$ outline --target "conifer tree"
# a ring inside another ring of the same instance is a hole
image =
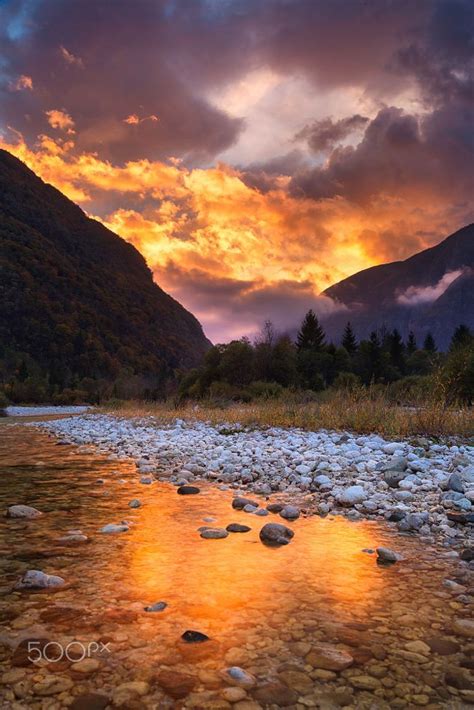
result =
[[[435,341],[431,333],[432,332],[428,332],[424,340],[423,349],[428,352],[432,353],[436,352],[437,348]]]
[[[460,324],[455,330],[452,337],[449,350],[452,351],[457,348],[462,347],[468,346],[474,343],[474,333],[464,324]]]
[[[325,345],[325,334],[316,315],[313,310],[309,310],[304,318],[299,332],[297,336],[297,342],[296,342],[298,350],[310,349],[319,352],[323,352]]]
[[[410,331],[408,336],[406,348],[407,352],[408,355],[412,355],[417,349],[417,345],[415,336],[413,332],[414,331]]]
[[[348,322],[344,330],[342,341],[342,345],[349,354],[349,355],[353,355],[357,350],[358,346],[357,341],[350,322]]]
[[[393,364],[402,374],[405,368],[405,363],[404,352],[405,348],[403,343],[402,338],[398,330],[394,329],[389,337],[389,347],[390,359]]]

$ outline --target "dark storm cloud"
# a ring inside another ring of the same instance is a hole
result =
[[[191,84],[180,70],[178,57],[181,42],[185,43],[191,16],[182,2],[183,12],[177,18],[168,12],[169,3],[119,0],[104,2],[93,0],[69,0],[67,4],[53,0],[40,0],[35,3],[8,3],[0,8],[2,57],[4,65],[4,80],[1,84],[1,120],[23,133],[29,141],[49,129],[45,111],[62,108],[74,119],[76,130],[76,150],[97,151],[103,157],[119,161],[144,157],[155,159],[173,155],[186,156],[194,160],[208,160],[233,143],[243,125],[242,121],[212,106],[200,93],[200,83]],[[11,81],[24,74],[32,77],[35,91],[13,93],[10,89]],[[28,7],[27,21],[19,22],[26,12]],[[136,122],[126,121],[131,116],[136,118]]]
[[[294,332],[298,327],[305,313],[312,307],[321,317],[345,308],[328,297],[315,295],[311,282],[284,280],[276,284],[254,281],[242,281],[224,277],[211,277],[206,273],[197,270],[185,271],[175,264],[171,264],[166,268],[153,270],[157,280],[172,289],[174,295],[184,304],[192,307],[195,314],[206,323],[206,334],[213,342],[239,337],[243,334],[253,335],[266,320],[271,320],[279,331]]]
[[[313,122],[312,124],[307,125],[295,135],[295,140],[302,140],[306,141],[313,152],[324,152],[335,147],[334,146],[365,126],[369,120],[367,117],[356,114],[336,121],[331,118],[327,118]]]

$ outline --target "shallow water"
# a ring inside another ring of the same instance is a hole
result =
[[[3,579],[0,606],[1,707],[68,707],[76,697],[76,708],[105,707],[99,698],[78,700],[88,693],[101,693],[118,707],[155,708],[178,707],[225,708],[236,702],[239,710],[280,705],[299,707],[411,708],[416,706],[462,708],[471,697],[466,678],[474,644],[451,629],[454,619],[468,617],[468,567],[446,557],[446,552],[372,522],[351,522],[341,517],[304,517],[290,524],[296,533],[290,545],[277,549],[264,547],[257,533],[266,522],[281,520],[278,516],[258,517],[231,509],[232,494],[202,483],[199,496],[179,496],[167,482],[140,486],[133,462],[112,460],[93,451],[57,444],[54,438],[34,428],[2,423],[0,430],[0,507],[21,503],[36,507],[46,514],[31,521],[0,518],[0,544]],[[312,666],[307,659],[313,643],[332,643],[352,654],[354,665],[338,673]],[[28,568],[62,576],[68,585],[54,592],[13,592],[12,586]],[[224,527],[232,521],[251,525],[252,531],[219,540],[203,540],[196,529],[205,524]],[[255,688],[231,692],[220,671],[236,664],[256,677]],[[47,639],[50,643],[40,660],[30,663],[27,653],[15,649],[23,639]],[[390,567],[380,567],[371,551],[381,544],[401,552],[405,560]],[[410,641],[449,640],[447,656],[425,648],[422,654],[405,649]],[[88,543],[65,545],[58,540],[69,531],[79,529],[90,538]],[[99,532],[102,525],[130,521],[130,531],[106,536]],[[185,644],[180,637],[187,630],[201,631],[211,639],[201,644]],[[163,612],[147,613],[143,608],[160,600],[168,604]],[[449,589],[442,585],[446,578],[462,583],[466,589]],[[76,665],[77,656],[94,657],[99,663]],[[128,501],[139,497],[143,507],[130,510]],[[274,695],[268,692],[267,682],[277,683]]]

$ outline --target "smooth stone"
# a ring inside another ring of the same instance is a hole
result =
[[[206,528],[200,532],[201,538],[208,539],[221,539],[225,538],[229,535],[228,531],[222,528]]]
[[[350,506],[355,505],[362,502],[367,499],[367,494],[363,487],[358,485],[354,485],[356,486],[351,486],[345,489],[337,498],[338,502],[345,506]]]
[[[381,547],[376,548],[377,556],[377,561],[382,564],[389,564],[396,563],[400,558],[398,554],[389,548]]]
[[[296,520],[300,515],[299,509],[295,506],[290,505],[286,505],[280,512],[280,516],[285,519],[290,520]]]
[[[177,493],[180,495],[193,495],[198,494],[200,493],[200,489],[198,487],[189,485],[182,485],[177,489]]]
[[[255,513],[258,511],[258,507],[257,507],[252,504],[246,504],[242,510],[246,513]]]
[[[250,531],[251,527],[237,523],[232,523],[228,525],[227,524],[226,530],[231,533],[245,533]]]
[[[115,524],[111,523],[104,526],[100,531],[101,533],[108,534],[120,533],[127,532],[129,529],[128,525],[122,524]]]
[[[41,696],[49,696],[59,694],[71,689],[74,684],[72,680],[68,678],[56,675],[47,675],[39,681],[34,684],[32,689],[34,694]]]
[[[231,703],[235,703],[242,700],[248,696],[244,688],[241,688],[237,686],[231,686],[223,689],[221,694],[223,699]]]
[[[201,632],[192,630],[187,630],[182,634],[181,638],[184,642],[189,643],[202,643],[208,641],[209,637],[205,634]]]
[[[411,652],[423,655],[428,655],[431,653],[431,649],[429,645],[424,642],[420,640],[415,640],[405,644],[405,649]]]
[[[110,698],[99,693],[85,693],[75,698],[70,706],[69,706],[71,710],[104,710],[110,704]]]
[[[454,632],[457,634],[467,638],[474,638],[474,619],[462,618],[456,618],[453,622],[452,627]]]
[[[153,483],[155,479],[153,477],[149,476],[141,476],[139,482],[144,485],[149,485]]]
[[[449,639],[444,638],[440,637],[434,637],[432,638],[426,639],[426,644],[428,645],[432,652],[442,656],[451,655],[459,652],[461,648],[459,644]]]
[[[19,590],[34,589],[42,589],[58,587],[64,585],[65,581],[62,577],[54,575],[49,575],[39,570],[28,570],[17,583],[14,588]]]
[[[232,501],[232,508],[239,510],[243,510],[247,506],[251,506],[254,508],[258,508],[259,506],[258,502],[253,501],[253,500],[241,497],[235,497]]]
[[[138,499],[132,499],[128,504],[129,507],[133,509],[140,508],[141,506],[142,505],[140,500]]]
[[[147,612],[158,612],[162,611],[168,606],[166,602],[162,601],[160,601],[148,606],[143,609]]]
[[[296,704],[299,696],[297,692],[280,682],[269,682],[257,688],[252,694],[255,700],[265,707],[268,705],[274,705],[278,707],[287,707]]]
[[[353,664],[354,660],[353,656],[347,652],[327,643],[319,643],[313,645],[312,649],[306,657],[306,662],[314,668],[319,668],[332,671],[340,671],[349,667]]]
[[[83,543],[88,542],[88,538],[85,534],[75,533],[73,534],[69,534],[58,538],[58,542],[63,543]]]
[[[271,503],[266,506],[266,509],[271,513],[277,513],[277,514],[281,512],[285,506],[281,503]]]
[[[261,530],[259,534],[260,540],[265,544],[272,546],[288,545],[294,535],[294,531],[281,524],[275,523],[266,523]]]
[[[197,678],[191,675],[172,670],[161,670],[154,677],[157,683],[165,692],[169,696],[177,700],[184,698],[191,692],[197,683]]]
[[[94,658],[85,658],[76,662],[72,665],[71,670],[77,673],[86,675],[94,672],[98,670],[101,666],[100,661]]]
[[[222,673],[223,678],[229,683],[240,687],[249,689],[255,686],[256,680],[254,676],[241,668],[237,666],[233,666],[224,670]]]
[[[43,515],[43,513],[33,507],[25,505],[14,505],[7,508],[7,517],[12,518],[20,518],[31,519],[39,517]]]

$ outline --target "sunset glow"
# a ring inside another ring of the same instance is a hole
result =
[[[33,170],[142,252],[160,285],[196,314],[213,341],[254,332],[265,318],[273,318],[281,329],[293,326],[307,308],[314,307],[323,314],[335,306],[318,293],[340,279],[375,264],[406,257],[433,244],[471,218],[468,205],[470,179],[463,163],[465,127],[470,122],[462,48],[443,55],[442,4],[401,4],[395,17],[387,4],[377,13],[365,7],[365,22],[378,39],[368,49],[363,37],[349,32],[351,14],[363,12],[355,1],[339,17],[334,6],[322,6],[320,15],[306,3],[248,3],[237,20],[230,3],[220,15],[209,2],[197,2],[191,10],[156,2],[154,12],[145,4],[120,25],[123,52],[113,61],[115,31],[93,3],[81,4],[95,37],[77,32],[73,21],[84,22],[74,2],[70,13],[62,13],[54,2],[41,2],[42,11],[50,23],[38,24],[35,13],[25,25],[6,7],[0,8],[10,49],[8,68],[1,85],[0,145],[27,163]],[[268,25],[277,33],[289,26],[279,54],[263,30]],[[347,43],[345,57],[333,58],[326,35]],[[134,79],[141,62],[151,68],[139,88]],[[237,51],[246,45],[246,61],[236,61]],[[46,47],[49,55],[46,64],[37,58]],[[190,20],[202,30],[189,36]],[[148,25],[156,30],[163,41],[151,37]],[[192,86],[182,82],[181,70],[192,80]],[[53,39],[55,27],[63,39],[63,44]],[[310,42],[306,32],[309,25],[315,33]],[[406,58],[418,51],[417,63]],[[220,33],[208,35],[215,23]],[[172,41],[180,43],[179,56]]]

